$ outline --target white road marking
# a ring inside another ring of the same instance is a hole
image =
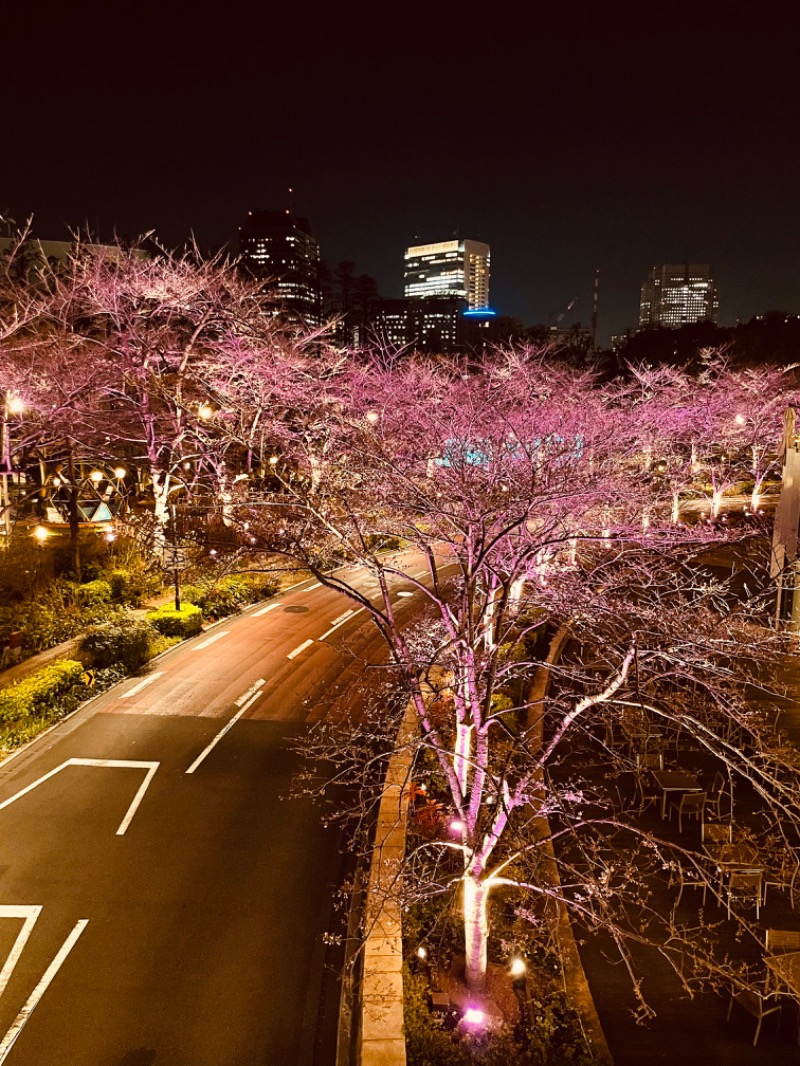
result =
[[[287,658],[291,660],[299,654],[308,647],[312,645],[315,642],[311,639],[307,639],[293,650],[292,652],[288,653]]]
[[[407,598],[411,597],[415,594],[410,591],[400,591],[396,594],[398,598]]]
[[[2,995],[36,921],[43,908],[39,905],[0,905],[0,918],[24,919],[23,925],[12,947],[0,973],[0,995]]]
[[[322,587],[321,582],[316,583],[312,584],[303,589],[304,592],[313,590],[314,589]]]
[[[70,765],[138,769],[147,768],[147,773],[115,835],[124,835],[124,834],[141,802],[153,776],[160,765],[159,762],[119,760],[108,760],[71,758],[58,766],[0,804],[0,810],[10,805]]]
[[[161,672],[156,672],[147,676],[141,681],[130,689],[120,695],[118,698],[123,699],[131,697],[163,675],[163,671]]]
[[[258,690],[262,688],[265,683],[265,679],[259,677],[249,689],[234,701],[235,706],[240,707],[250,699]]]
[[[318,640],[323,641],[332,633],[351,618],[365,610],[365,608],[360,608],[356,610],[349,610],[337,618],[332,625]]]
[[[197,651],[204,649],[216,641],[229,634],[231,632],[226,630],[216,633],[209,637],[204,641],[194,647],[192,650]]]
[[[259,617],[274,609],[280,605],[279,602],[274,602],[267,605],[252,613],[249,617]]]
[[[425,569],[411,576],[415,578],[420,578],[424,577],[429,576],[429,570]]]
[[[187,774],[193,774],[207,756],[238,720],[253,703],[263,694],[262,691],[256,691],[224,727],[213,739],[193,763],[185,772]]]
[[[0,1065],[5,1062],[12,1047],[28,1020],[63,963],[69,954],[88,923],[88,919],[81,919],[77,923],[24,1005],[0,1044]]]

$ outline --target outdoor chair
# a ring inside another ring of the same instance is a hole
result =
[[[770,954],[777,954],[792,951],[800,951],[800,930],[781,930],[769,928],[766,931],[765,949]]]
[[[636,755],[636,790],[641,811],[651,803],[658,804],[661,798],[661,791],[652,778],[650,772],[652,770],[663,770],[663,754],[652,753],[640,753]]]
[[[753,869],[737,868],[729,871],[726,887],[728,918],[731,918],[732,904],[734,900],[749,901],[755,905],[756,921],[760,916],[760,909],[762,898],[764,873],[762,869]]]
[[[763,1020],[766,1017],[781,1010],[781,1003],[778,999],[776,993],[762,993],[750,989],[732,990],[726,1019],[730,1021],[734,1003],[741,1007],[756,1019],[757,1023],[753,1041],[753,1047],[757,1046]]]
[[[729,822],[724,822],[706,823],[704,820],[701,830],[701,841],[704,843],[717,843],[722,844],[731,843],[733,838],[733,825]]]
[[[710,790],[708,791],[705,806],[707,810],[713,810],[717,818],[721,818],[721,805],[725,787],[725,778],[721,771],[717,771],[714,776],[713,782]]]
[[[764,881],[764,900],[766,904],[768,888],[773,887],[788,894],[791,905],[794,909],[796,896],[800,896],[800,861],[795,853],[788,847],[781,852],[781,865],[776,869],[767,870]]]
[[[680,793],[669,801],[668,808],[668,815],[671,820],[673,810],[678,811],[678,823],[679,833],[683,831],[682,826],[684,817],[696,817],[700,823],[702,829],[704,822],[704,816],[706,793],[702,791]]]
[[[684,863],[679,861],[677,869],[679,888],[675,903],[675,908],[679,906],[685,889],[702,889],[702,904],[705,905],[707,892],[709,885],[708,879],[703,871],[698,865],[688,860]]]

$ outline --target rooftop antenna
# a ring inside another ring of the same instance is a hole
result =
[[[292,215],[292,197],[294,192],[293,187],[287,187],[287,206],[284,212],[288,215]]]

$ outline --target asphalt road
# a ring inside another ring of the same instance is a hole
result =
[[[327,697],[337,687],[357,699],[353,679],[366,661],[385,662],[385,652],[367,615],[336,593],[310,583],[216,627],[156,660],[146,676],[125,681],[0,768],[0,1064],[14,1066],[312,1066],[333,1063],[336,982],[326,978],[323,934],[332,924],[332,899],[342,862],[338,832],[321,824],[320,811],[307,800],[285,800],[298,760],[290,742],[332,708]],[[401,612],[412,613],[423,597],[401,581],[396,602]],[[421,559],[408,556],[409,573],[421,572]]]

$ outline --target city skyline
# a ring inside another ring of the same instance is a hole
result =
[[[307,217],[326,261],[353,261],[389,298],[403,295],[403,251],[414,244],[470,237],[492,248],[492,304],[500,314],[546,324],[577,297],[568,318],[589,325],[594,272],[600,271],[599,340],[637,324],[640,287],[654,265],[685,262],[710,263],[721,296],[718,321],[725,326],[773,309],[800,313],[800,206],[795,190],[800,150],[790,132],[798,80],[788,38],[743,23],[693,16],[691,37],[678,24],[654,36],[622,9],[595,19],[533,14],[483,36],[437,12],[420,27],[410,19],[383,42],[365,17],[322,14],[302,33],[302,78],[294,51],[278,42],[300,41],[289,12],[255,16],[234,4],[210,26],[181,20],[176,12],[143,13],[123,29],[80,8],[33,23],[33,11],[14,12],[17,39],[30,40],[35,63],[24,49],[12,50],[5,75],[11,105],[4,129],[8,163],[0,180],[0,208],[23,220],[31,212],[40,237],[62,237],[65,225],[89,226],[101,240],[153,231],[167,247],[177,247],[193,230],[202,246],[236,245],[237,227],[248,210],[283,210]],[[465,74],[452,90],[433,91],[448,65]]]

